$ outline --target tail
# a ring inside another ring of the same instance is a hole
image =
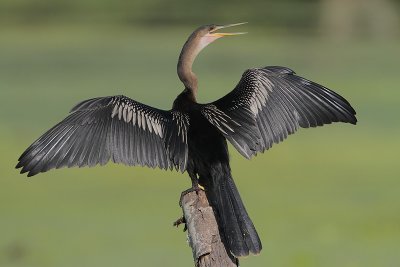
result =
[[[218,177],[212,177],[210,183],[206,185],[206,194],[209,201],[213,207],[216,215],[220,230],[223,234],[223,237],[226,248],[236,257],[248,256],[250,254],[259,254],[262,248],[261,241],[253,224],[247,213],[236,186],[229,172],[224,174],[221,172],[212,176],[220,176]]]

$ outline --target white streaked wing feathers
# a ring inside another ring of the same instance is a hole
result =
[[[231,143],[236,147],[241,154],[248,158],[271,147],[274,143],[278,143],[294,132],[300,127],[313,127],[338,121],[356,124],[355,111],[345,99],[336,93],[320,85],[295,75],[289,68],[273,66],[263,68],[246,70],[235,89],[225,96],[218,100],[205,106],[215,106],[243,126],[239,127],[233,127],[234,131],[230,133],[222,130],[214,123]],[[215,122],[215,118],[205,115],[209,120]]]
[[[73,108],[70,115],[43,135],[35,142],[21,155],[17,167],[23,167],[22,172],[28,172],[29,176],[54,168],[78,166],[93,166],[97,164],[104,164],[111,159],[115,162],[130,165],[143,165],[151,167],[159,167],[165,169],[175,167],[181,171],[185,170],[187,162],[187,133],[189,125],[188,116],[176,111],[163,111],[146,106],[124,96],[116,96],[90,99],[82,102]]]

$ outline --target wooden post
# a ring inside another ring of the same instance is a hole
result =
[[[212,207],[210,206],[204,191],[193,191],[182,196],[181,202],[183,213],[188,235],[188,241],[192,251],[195,267],[222,267],[238,267],[239,265],[238,259],[234,257],[231,253],[227,252],[223,243],[221,237],[215,216]],[[179,226],[179,220],[174,224]]]

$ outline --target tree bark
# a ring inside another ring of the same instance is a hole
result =
[[[204,191],[193,191],[182,196],[181,202],[183,213],[188,235],[188,241],[192,251],[195,267],[212,267],[216,266],[221,267],[235,267],[239,266],[238,259],[234,257],[231,253],[227,251],[222,241],[215,215],[211,206],[210,206]]]

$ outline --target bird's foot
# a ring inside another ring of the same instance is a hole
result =
[[[180,224],[185,224],[183,231],[185,232],[187,229],[186,220],[184,216],[181,217],[173,223],[173,226],[178,227],[179,227]]]
[[[202,190],[203,191],[205,191],[205,188],[199,184],[196,184],[191,187],[193,188],[190,188],[182,192],[180,198],[179,202],[179,206],[182,207],[182,200],[185,195],[191,192],[196,192],[196,193]]]

